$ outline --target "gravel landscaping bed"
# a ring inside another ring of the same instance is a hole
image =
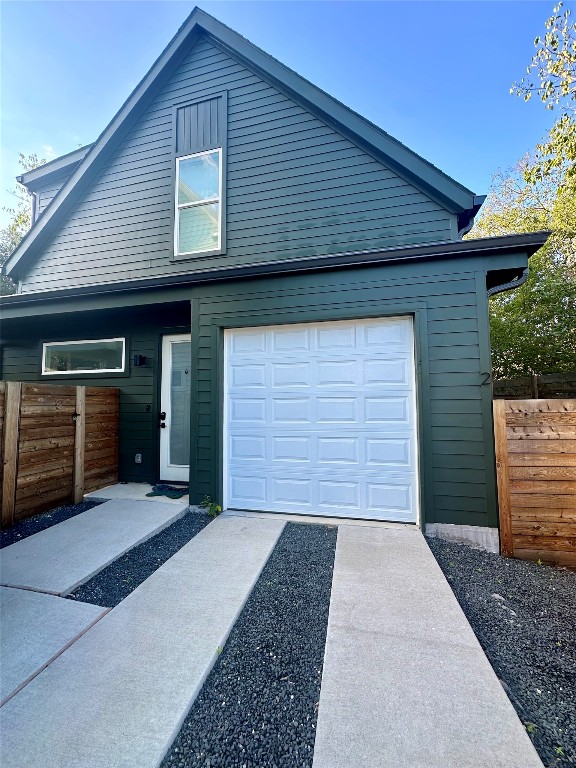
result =
[[[566,570],[508,558],[430,537],[427,541],[473,629],[535,746],[546,768],[565,768],[576,765],[576,573]]]
[[[194,766],[217,768],[298,768],[312,765],[317,715],[337,532],[337,527],[288,523],[283,532],[228,639],[224,649],[162,764],[162,768],[180,768]]]
[[[74,505],[62,506],[46,512],[34,516],[20,522],[8,529],[0,531],[0,549],[1,549],[66,520],[74,516],[90,509],[98,505],[103,502],[97,501],[87,501]]]
[[[203,529],[212,520],[206,513],[190,511],[156,535],[125,553],[68,596],[67,598],[106,607],[114,607],[119,603],[155,571]]]

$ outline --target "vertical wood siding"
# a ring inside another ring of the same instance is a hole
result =
[[[135,279],[206,268],[452,239],[452,215],[420,191],[214,45],[203,40],[198,43],[73,210],[23,280],[22,290],[27,292],[126,279]],[[227,253],[171,263],[171,209],[174,158],[173,106],[194,99],[209,98],[223,91],[228,93],[227,194]]]
[[[209,99],[181,107],[176,110],[176,148],[177,154],[184,154],[198,152],[211,149],[223,145],[226,132],[226,115],[220,106],[221,98]]]

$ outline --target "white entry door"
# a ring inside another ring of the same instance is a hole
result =
[[[188,482],[189,478],[191,369],[191,334],[163,336],[162,355],[161,405],[160,434],[160,480]]]
[[[238,329],[225,332],[224,503],[229,508],[376,519],[416,523],[418,519],[418,461],[413,322],[410,316]]]

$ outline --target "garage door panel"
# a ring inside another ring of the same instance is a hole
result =
[[[378,388],[384,386],[396,389],[410,391],[411,360],[404,358],[388,356],[364,358],[352,358],[348,355],[340,358],[311,358],[305,362],[297,358],[293,359],[283,356],[282,362],[270,361],[255,365],[252,358],[241,359],[236,356],[234,364],[230,365],[229,384],[230,392],[247,393],[253,390],[260,390],[264,387],[276,389],[280,393],[285,390],[289,392],[295,388],[301,388],[312,393],[319,388],[337,389]]]
[[[237,388],[244,392],[247,389],[261,389],[266,387],[267,383],[267,366],[264,364],[257,365],[245,364],[235,364],[230,367],[231,385],[233,389]]]
[[[287,504],[293,507],[297,505],[304,508],[308,506],[310,498],[313,496],[312,479],[303,479],[299,477],[284,477],[280,478],[272,477],[270,498],[274,503]]]
[[[373,471],[378,469],[389,472],[412,470],[415,462],[415,443],[409,436],[385,436],[374,437],[371,431],[358,434],[356,430],[341,431],[317,435],[286,433],[278,434],[270,430],[265,434],[255,435],[251,432],[231,434],[228,439],[228,457],[233,466],[250,466],[253,470],[258,462],[261,473],[265,473],[270,466],[286,463],[298,463],[299,467],[306,465],[306,471],[310,471],[313,467],[321,468],[336,464],[347,464],[359,470]]]
[[[268,457],[271,462],[279,462],[293,461],[310,463],[313,459],[312,452],[312,437],[305,435],[286,435],[282,436],[275,434],[270,434],[268,438],[271,449],[269,453]]]
[[[413,424],[413,412],[411,408],[408,396],[396,397],[370,396],[364,398],[364,425],[377,424],[380,430],[387,424],[397,428],[402,423],[407,427]]]
[[[417,516],[417,460],[414,359],[411,318],[390,318],[227,331],[226,336],[226,506],[233,508],[323,514],[416,522]]]
[[[271,387],[282,389],[286,387],[302,387],[306,389],[311,389],[310,378],[310,371],[311,367],[310,363],[304,362],[291,362],[287,363],[270,363],[269,366],[271,370]]]
[[[266,352],[266,332],[258,329],[243,329],[235,332],[231,339],[231,348],[233,353],[238,355],[247,354],[262,353]]]
[[[402,385],[406,387],[408,383],[408,361],[405,359],[390,359],[384,360],[380,359],[378,360],[365,360],[363,366],[363,384],[370,386],[379,386]]]
[[[294,351],[308,351],[311,346],[311,339],[313,331],[308,329],[287,326],[281,329],[272,330],[269,335],[271,342],[270,347],[271,351],[284,353]]]
[[[233,425],[237,423],[245,425],[248,423],[255,425],[259,424],[264,426],[267,422],[266,418],[267,402],[265,398],[230,398],[230,420]]]
[[[253,504],[255,509],[263,509],[267,499],[266,488],[267,483],[266,478],[259,475],[253,476],[241,474],[231,473],[230,478],[230,495],[244,505],[242,508],[250,508]]]
[[[357,361],[353,359],[345,359],[341,360],[316,360],[314,365],[316,374],[315,383],[316,387],[355,387],[362,383]]]
[[[412,478],[390,478],[384,483],[379,478],[351,477],[345,480],[329,479],[320,474],[303,477],[300,473],[272,475],[264,479],[257,475],[232,475],[232,485],[240,502],[236,508],[266,511],[279,511],[278,506],[282,505],[281,511],[289,512],[314,513],[328,515],[389,519],[393,517],[397,520],[412,523],[416,512],[414,501]]]
[[[356,338],[356,326],[347,325],[336,326],[317,329],[317,340],[316,349],[325,353],[331,353],[336,350],[340,351],[345,350],[348,352],[356,350],[358,346]]]
[[[387,318],[384,323],[380,321],[376,322],[366,321],[363,325],[365,347],[370,348],[377,347],[378,349],[396,347],[405,350],[412,345],[412,327],[411,322],[406,322],[407,318]]]
[[[320,425],[338,424],[344,426],[349,423],[360,429],[373,424],[378,425],[378,429],[410,427],[414,427],[414,416],[410,394],[383,396],[378,394],[356,395],[336,392],[308,395],[301,393],[270,393],[268,397],[247,397],[230,392],[228,400],[229,404],[229,421],[232,426],[255,422],[262,427],[299,428]]]
[[[351,436],[345,437],[340,436],[332,438],[326,437],[319,437],[317,440],[317,464],[333,463],[358,465],[360,462],[360,457],[361,449],[360,445],[361,439],[355,436]]]

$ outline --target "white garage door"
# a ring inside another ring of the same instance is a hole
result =
[[[418,488],[413,322],[409,317],[388,318],[249,328],[225,331],[225,415],[224,503],[227,508],[352,517],[407,522],[417,522]]]

